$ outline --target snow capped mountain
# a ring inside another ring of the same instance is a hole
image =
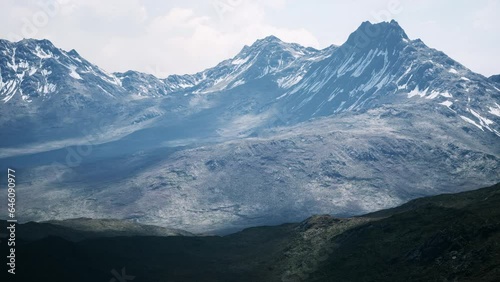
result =
[[[132,71],[110,74],[85,60],[74,51],[66,52],[55,47],[48,40],[23,40],[16,43],[0,40],[0,50],[2,57],[0,64],[0,98],[5,104],[13,99],[28,103],[39,98],[45,100],[61,96],[75,107],[87,107],[87,103],[125,103],[130,100],[169,97],[169,107],[188,109],[208,99],[212,101],[208,107],[214,107],[216,111],[228,111],[218,106],[226,104],[233,108],[242,103],[239,91],[251,91],[260,93],[254,102],[255,106],[245,112],[249,114],[258,114],[277,108],[279,119],[294,123],[347,111],[361,111],[387,103],[414,103],[420,106],[437,106],[447,114],[453,114],[474,127],[500,135],[499,97],[500,89],[493,81],[471,71],[439,51],[428,47],[419,39],[411,40],[396,21],[373,24],[364,21],[342,46],[331,46],[323,50],[308,48],[292,43],[286,43],[273,36],[258,40],[250,46],[246,46],[234,57],[199,73],[187,75],[171,75],[163,79],[147,74]],[[210,98],[199,97],[210,93]],[[269,122],[277,118],[268,117]]]
[[[347,42],[334,51],[330,57],[315,64],[298,84],[278,98],[285,101],[289,111],[307,120],[313,116],[322,116],[345,111],[358,111],[372,108],[384,103],[414,103],[420,106],[437,105],[483,130],[487,130],[500,136],[500,120],[498,114],[498,103],[500,95],[500,89],[482,76],[471,71],[439,51],[429,48],[420,39],[410,40],[398,23],[394,21],[375,24],[365,22],[348,38]],[[430,104],[421,104],[425,100],[429,100]]]
[[[219,91],[229,90],[238,86],[261,79],[270,79],[277,83],[281,88],[289,88],[300,80],[301,75],[304,75],[312,64],[329,56],[336,47],[332,46],[323,50],[317,50],[313,48],[308,48],[292,43],[286,43],[274,36],[270,36],[263,39],[257,40],[253,45],[244,47],[241,52],[234,57],[224,61],[214,67],[192,75],[172,75],[163,80],[168,87],[170,91],[188,92],[195,94],[202,94],[211,93]]]
[[[163,110],[157,108],[151,100],[138,103],[134,101],[138,93],[131,91],[130,82],[134,80],[137,89],[152,89],[155,79],[139,81],[133,74],[122,86],[122,77],[107,72],[83,58],[74,50],[68,52],[56,47],[48,40],[25,39],[18,42],[0,41],[0,124],[2,141],[1,147],[22,147],[27,144],[54,142],[59,143],[63,140],[73,140],[101,132],[122,132],[121,135],[138,129],[137,123],[145,123],[151,119],[163,114]],[[155,97],[163,94],[158,87],[148,95]]]
[[[284,42],[273,36],[256,41],[252,46],[245,46],[241,52],[231,59],[226,60],[214,67],[192,75],[171,75],[164,79],[160,79],[152,75],[133,71],[128,71],[124,73],[108,73],[84,59],[74,50],[67,52],[56,47],[48,40],[26,39],[15,43],[0,39],[0,51],[2,55],[0,85],[0,96],[5,104],[17,94],[25,101],[30,102],[36,97],[50,98],[52,93],[69,92],[75,87],[82,86],[94,95],[99,94],[104,94],[112,96],[124,96],[159,97],[175,93],[187,93],[202,94],[231,89],[250,81],[272,76],[274,81],[282,87],[287,88],[297,82],[299,77],[305,73],[310,65],[329,56],[336,47],[332,46],[323,50],[303,47],[297,44]]]
[[[284,42],[273,36],[258,40],[250,46],[246,46],[235,56],[199,73],[183,75],[171,75],[163,79],[141,72],[109,73],[84,59],[74,50],[67,52],[52,45],[49,41],[27,39],[15,43],[0,40],[0,106],[4,114],[0,116],[0,125],[22,127],[31,122],[30,130],[53,133],[47,135],[75,137],[71,124],[92,113],[86,131],[91,132],[95,129],[94,119],[113,127],[120,132],[131,132],[118,129],[132,126],[134,130],[162,124],[164,119],[181,118],[188,121],[193,114],[203,114],[212,117],[198,120],[217,135],[228,136],[246,136],[262,128],[282,124],[292,124],[344,112],[360,112],[386,104],[414,105],[418,107],[434,107],[441,115],[452,115],[470,127],[500,135],[500,115],[499,86],[491,80],[471,71],[439,51],[428,47],[419,39],[411,40],[396,21],[374,24],[364,21],[342,46],[333,46],[320,50]],[[40,121],[49,118],[54,124],[49,128]],[[32,143],[25,137],[19,137],[18,143]]]
[[[84,134],[95,133],[96,128],[109,130],[121,134],[126,134],[144,127],[163,116],[172,119],[198,112],[217,103],[206,103],[207,98],[214,101],[214,97],[201,97],[207,94],[215,94],[244,86],[252,88],[267,81],[279,88],[276,93],[265,93],[265,97],[253,99],[265,105],[281,94],[279,89],[286,89],[294,85],[313,63],[329,56],[336,47],[332,46],[323,50],[318,50],[280,41],[278,38],[271,36],[258,41],[251,46],[245,46],[241,52],[231,59],[222,62],[214,67],[192,75],[171,75],[163,80],[152,75],[133,71],[122,73],[109,73],[90,63],[73,50],[67,52],[56,47],[47,40],[28,39],[17,42],[0,41],[0,94],[2,113],[0,117],[0,126],[5,127],[25,128],[32,131],[32,138],[21,134],[4,141],[3,145],[20,145],[33,142],[38,136],[45,135],[52,139],[80,137]],[[217,95],[216,99],[228,100],[241,105],[246,101],[237,101],[239,96]],[[213,110],[212,116],[220,115],[215,111],[228,111],[220,105]],[[75,132],[74,122],[82,128]],[[122,127],[133,127],[125,131]],[[86,122],[80,122],[83,116]]]
[[[322,60],[330,55],[337,47],[333,45],[323,50],[317,50],[311,47],[307,48],[294,43],[286,43],[274,36],[270,36],[263,39],[257,40],[252,46],[246,46],[234,57],[220,63],[216,66],[195,74],[177,75],[171,75],[163,79],[156,78],[152,75],[133,71],[113,74],[122,82],[123,87],[130,93],[145,97],[159,97],[171,94],[175,95],[188,94],[205,94],[228,90],[247,83],[262,79],[270,79],[283,88],[289,88],[299,81],[313,63]]]
[[[120,80],[84,59],[74,50],[67,52],[57,48],[48,40],[27,39],[14,43],[0,39],[0,52],[1,56],[0,67],[0,97],[3,103],[8,103],[12,98],[29,102],[36,98],[47,99],[55,95],[62,95],[84,85],[92,93],[114,97],[124,94],[121,88]],[[83,95],[88,94],[82,91]]]

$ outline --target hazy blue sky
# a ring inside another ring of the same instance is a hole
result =
[[[323,48],[331,44],[341,45],[353,31],[364,21],[378,22],[382,20],[396,19],[405,30],[411,39],[421,38],[427,45],[442,51],[471,69],[484,75],[500,73],[500,16],[500,0],[457,1],[405,0],[304,1],[294,0],[172,0],[168,1],[146,0],[32,0],[26,1],[2,0],[0,4],[0,37],[15,40],[25,37],[46,38],[65,50],[75,49],[85,58],[109,71],[124,71],[131,69],[152,73],[159,75],[191,73],[213,66],[222,60],[234,56],[245,44],[249,45],[257,39],[272,34],[284,40],[318,48]]]

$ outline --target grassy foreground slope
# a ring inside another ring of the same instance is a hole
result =
[[[415,200],[396,208],[352,218],[337,218],[327,215],[314,216],[300,223],[294,223],[277,226],[251,228],[226,236],[130,236],[86,238],[73,235],[64,237],[54,236],[39,237],[19,233],[16,252],[17,272],[14,280],[9,275],[0,281],[111,281],[121,281],[115,274],[126,274],[128,281],[364,281],[500,281],[500,183],[490,187],[468,192],[430,197]],[[47,235],[52,235],[47,230],[51,224],[45,223],[39,227]],[[6,244],[2,241],[2,254],[7,254]],[[90,226],[102,226],[85,223],[85,233]],[[65,224],[65,228],[71,228],[75,224]],[[2,269],[6,265],[2,257]],[[5,276],[7,271],[3,270],[1,276]],[[82,231],[72,230],[77,234]]]

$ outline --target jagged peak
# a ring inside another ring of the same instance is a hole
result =
[[[283,52],[288,52],[292,54],[292,56],[300,56],[304,54],[311,53],[315,53],[319,51],[313,48],[307,48],[299,44],[295,43],[290,43],[284,42],[273,34],[264,38],[256,40],[251,46],[245,45],[241,51],[234,57],[229,60],[239,60],[243,58],[247,58],[250,56],[267,56],[271,54],[275,54]]]
[[[260,39],[257,40],[256,43],[259,42],[263,42],[270,43],[274,42],[275,43],[283,43],[283,41],[277,37],[273,35],[269,35],[264,38]]]
[[[79,53],[74,49],[72,49],[67,53],[72,56],[80,57]]]
[[[39,45],[48,48],[58,49],[50,40],[46,39],[39,39],[29,38],[25,38],[15,43],[26,45],[32,45],[30,44]]]
[[[277,37],[273,35],[272,35],[259,39],[257,39],[253,44],[249,46],[245,45],[242,51],[250,49],[260,49],[265,48],[268,46],[272,46],[289,44],[284,42]]]
[[[245,45],[241,51],[238,55],[246,54],[250,52],[260,51],[267,50],[271,50],[274,52],[280,50],[292,52],[301,52],[305,53],[316,52],[320,51],[311,47],[306,47],[296,43],[291,43],[285,42],[273,35],[272,35],[256,40],[251,46]]]
[[[366,21],[361,24],[359,28],[363,27],[367,28],[368,27],[375,29],[379,29],[383,32],[392,31],[399,35],[403,38],[408,39],[408,37],[403,29],[396,20],[395,21],[394,19],[389,22],[384,21],[377,23],[371,23],[370,21]],[[375,32],[377,31],[375,30],[371,30]]]
[[[354,46],[358,48],[363,48],[367,47],[375,42],[387,44],[394,44],[403,41],[408,41],[409,39],[407,35],[403,29],[396,20],[392,20],[389,22],[371,23],[370,21],[366,21],[361,24],[348,38],[348,39],[344,45],[350,46]]]
[[[244,45],[243,49],[242,47],[242,52],[243,52],[251,48],[256,48],[260,46],[267,45],[268,45],[271,43],[285,43],[282,41],[277,37],[273,35],[271,35],[260,39],[257,39],[254,43],[249,46],[250,45]]]
[[[46,39],[25,38],[18,41],[11,41],[7,39],[0,39],[0,43],[4,45],[15,47],[18,46],[26,46],[39,45],[48,48],[56,48],[50,40]]]

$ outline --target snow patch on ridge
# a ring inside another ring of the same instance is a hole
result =
[[[292,74],[292,75],[280,78],[277,81],[278,86],[281,88],[289,88],[294,85],[301,81],[303,77],[303,75],[298,75]]]
[[[54,57],[52,53],[46,53],[38,44],[35,48],[35,52],[34,54],[41,59],[46,59]]]
[[[77,67],[73,65],[72,65],[68,66],[68,67],[70,71],[69,75],[74,78],[78,80],[82,80],[81,76],[76,72],[76,69]]]
[[[247,62],[249,58],[248,57],[246,58],[239,58],[235,60],[234,59],[231,63],[234,65],[241,65]]]
[[[496,103],[495,102],[496,107],[489,107],[489,113],[498,117],[500,117],[500,105],[499,105]]]
[[[411,98],[415,96],[425,97],[427,93],[428,89],[428,88],[422,91],[420,91],[418,85],[417,87],[408,93],[408,98]]]
[[[478,124],[471,119],[461,115],[460,117],[465,121],[477,127],[483,131],[485,130]]]
[[[475,111],[471,109],[468,109],[470,113],[474,115],[480,121],[481,125],[486,127],[491,124],[494,122],[490,120],[481,116],[480,114]]]
[[[449,108],[450,108],[450,106],[454,103],[452,102],[447,100],[438,104],[443,105]]]

